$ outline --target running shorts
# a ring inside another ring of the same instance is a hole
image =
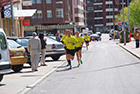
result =
[[[89,41],[84,41],[87,43],[89,43]]]
[[[66,53],[71,55],[74,56],[75,54],[75,49],[72,50],[66,49]]]
[[[75,52],[77,52],[83,48],[79,47],[76,47],[75,50]]]

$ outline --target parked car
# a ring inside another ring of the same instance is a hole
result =
[[[46,44],[47,42],[46,48],[46,52],[45,57],[50,57],[55,61],[57,61],[60,57],[61,56],[65,54],[64,49],[64,47],[62,43],[60,42],[58,42],[54,39],[48,36],[43,37],[47,39]]]
[[[90,41],[95,41],[93,40],[100,41],[101,41],[101,36],[100,36],[97,34],[91,34],[90,37]]]
[[[4,74],[12,72],[11,71],[11,65],[9,53],[8,47],[7,38],[2,28],[0,28],[0,83],[2,81]]]
[[[97,35],[101,36],[102,35],[101,32],[96,32]]]
[[[10,59],[12,67],[12,70],[15,72],[20,72],[23,68],[23,63],[24,65],[27,61],[27,57],[26,52],[24,48],[25,47],[23,47],[13,40],[8,40],[9,49],[10,55]]]

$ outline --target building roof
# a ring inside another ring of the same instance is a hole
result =
[[[10,0],[0,0],[0,7],[2,7],[6,5],[9,5],[10,4]],[[16,3],[20,1],[21,0],[12,0],[14,4],[15,3]]]

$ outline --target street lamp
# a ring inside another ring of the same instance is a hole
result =
[[[14,22],[13,13],[13,4],[12,0],[10,0],[11,4],[11,13],[12,25],[12,36],[15,36],[14,26]]]
[[[129,12],[129,0],[127,0],[128,13],[128,30],[130,33],[130,25]]]

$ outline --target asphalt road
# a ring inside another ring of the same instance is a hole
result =
[[[102,35],[102,41],[98,42],[90,42],[89,51],[84,48],[83,49],[83,57],[82,59],[84,63],[79,67],[76,67],[78,63],[77,64],[76,57],[74,61],[72,61],[73,69],[70,70],[66,65],[66,64],[62,66],[55,72],[51,75],[45,79],[39,84],[26,94],[140,94],[140,60],[135,57],[123,49],[118,46],[114,40],[109,41],[109,38],[107,34],[103,34],[105,35]]]

